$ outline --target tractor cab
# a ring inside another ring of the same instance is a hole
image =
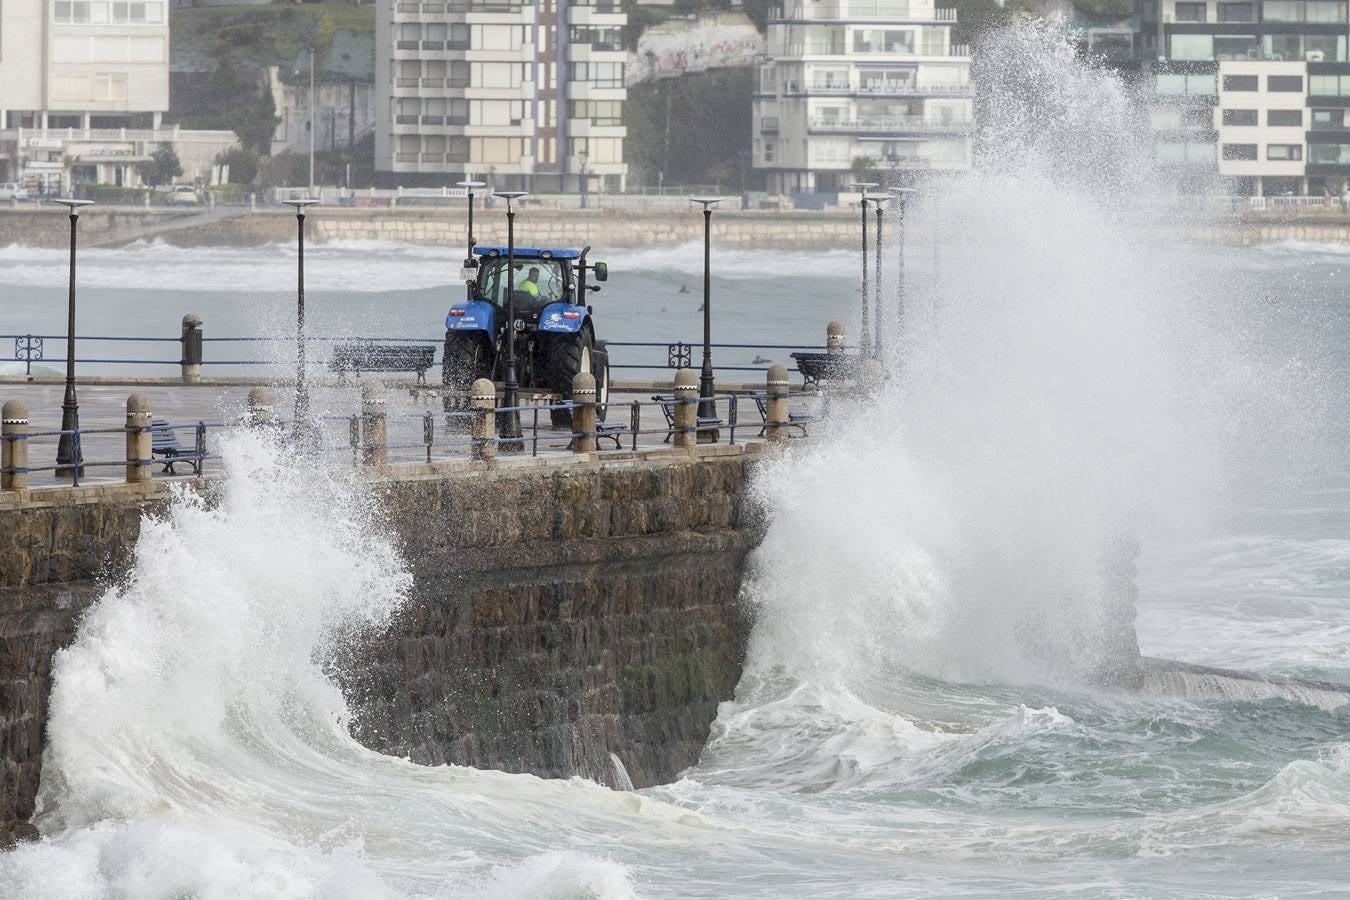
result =
[[[508,290],[513,292],[510,298],[517,317],[537,327],[542,310],[553,304],[579,305],[575,299],[576,287],[572,263],[582,255],[577,251],[523,248],[516,251],[513,270],[508,274],[508,255],[505,248],[483,247],[475,249],[475,254],[480,257],[475,283],[475,297],[505,311],[508,305]]]

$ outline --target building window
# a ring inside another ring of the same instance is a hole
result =
[[[124,102],[128,99],[127,73],[96,73],[93,77],[93,100],[98,101]]]
[[[613,126],[622,125],[622,101],[616,100],[571,100],[570,105],[570,119],[588,119],[593,125],[604,126]]]
[[[1312,110],[1311,125],[1312,130],[1341,130],[1344,126],[1344,109],[1316,109]]]
[[[1252,2],[1218,2],[1217,7],[1217,22],[1222,23],[1247,23],[1255,21],[1254,11]]]
[[[1267,126],[1286,126],[1301,127],[1303,123],[1303,113],[1302,109],[1290,110],[1277,110],[1273,109],[1267,111]]]
[[[1214,37],[1210,35],[1173,34],[1169,37],[1170,45],[1170,59],[1183,61],[1209,60],[1214,58]]]
[[[1194,142],[1188,143],[1165,142],[1155,145],[1155,157],[1159,162],[1168,163],[1207,163],[1212,165],[1215,161],[1215,144],[1208,142]]]
[[[572,82],[589,82],[593,87],[610,88],[624,88],[624,64],[616,62],[572,62],[570,66],[570,77]]]
[[[1254,75],[1227,75],[1223,77],[1223,90],[1226,92],[1233,91],[1231,92],[1259,91],[1259,77]]]
[[[1256,36],[1246,35],[1214,35],[1213,40],[1214,58],[1221,60],[1242,60],[1259,59],[1259,48]]]
[[[1262,58],[1283,61],[1346,61],[1346,35],[1316,35],[1278,34],[1263,36],[1262,41]]]
[[[1161,73],[1156,76],[1156,94],[1164,96],[1213,96],[1217,95],[1215,74],[1195,74]]]
[[[1326,144],[1310,143],[1309,148],[1309,162],[1315,164],[1350,165],[1350,144]]]
[[[1177,2],[1175,6],[1175,16],[1177,22],[1206,22],[1206,4],[1202,2]]]
[[[1256,144],[1223,144],[1222,149],[1222,155],[1224,160],[1230,160],[1245,161],[1258,159]]]
[[[1265,0],[1262,6],[1262,20],[1268,22],[1299,22],[1341,24],[1347,21],[1347,7],[1344,0],[1289,0]]]
[[[1267,148],[1267,159],[1275,161],[1301,161],[1303,157],[1303,148],[1301,144],[1269,144]]]
[[[1222,125],[1227,126],[1257,126],[1259,123],[1257,110],[1237,109],[1223,109],[1222,114]]]
[[[1272,75],[1267,77],[1267,90],[1273,92],[1302,92],[1303,88],[1303,79],[1301,75],[1287,76],[1278,76]]]
[[[772,142],[765,142],[763,152],[763,161],[766,163],[770,163],[775,162],[776,156],[776,145]]]

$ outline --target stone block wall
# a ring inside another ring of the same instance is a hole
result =
[[[711,446],[692,454],[666,450],[629,458],[512,460],[489,466],[455,463],[397,467],[373,481],[388,525],[399,537],[415,579],[411,598],[393,627],[348,650],[340,675],[357,718],[352,731],[366,745],[428,764],[450,762],[551,776],[583,775],[614,786],[624,783],[612,753],[638,787],[668,780],[697,760],[720,701],[730,698],[738,677],[745,629],[735,605],[744,558],[759,536],[743,500],[754,453]],[[0,493],[0,842],[28,833],[41,767],[52,655],[72,640],[79,614],[126,570],[143,515],[165,509],[168,486],[160,483]]]

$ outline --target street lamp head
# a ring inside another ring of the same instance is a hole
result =
[[[284,200],[283,203],[296,209],[297,214],[302,213],[306,207],[319,203],[318,199],[310,198],[297,198],[293,199]]]
[[[485,182],[470,180],[466,180],[455,183],[457,186],[469,189],[481,188],[486,186]]]
[[[528,195],[527,191],[497,191],[492,195],[506,200],[508,213],[512,212],[512,202]]]
[[[706,210],[721,202],[723,198],[719,197],[700,197],[697,196],[688,198],[691,203],[698,203],[703,205]]]
[[[67,207],[72,215],[77,215],[80,208],[85,206],[92,205],[94,201],[79,199],[57,199],[53,201]]]
[[[898,188],[889,188],[887,192],[894,195],[915,194],[919,193],[919,190],[915,188],[902,187]]]
[[[893,198],[889,193],[873,193],[871,194],[864,194],[862,198],[864,202],[872,202],[878,205]]]
[[[873,188],[880,187],[879,183],[869,182],[854,182],[849,184],[848,186],[861,193],[864,193],[868,190]]]

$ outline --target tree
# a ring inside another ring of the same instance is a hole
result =
[[[864,155],[855,157],[850,164],[850,170],[853,177],[853,181],[859,183],[868,181],[870,177],[876,174],[877,160],[873,157]]]
[[[170,183],[177,177],[182,175],[183,171],[180,159],[171,144],[162,144],[152,155],[150,160],[138,163],[137,171],[142,181],[151,186],[157,186]]]
[[[235,147],[218,154],[215,160],[215,165],[225,165],[229,166],[228,182],[236,184],[251,184],[257,176],[259,167],[259,157],[248,149]]]

